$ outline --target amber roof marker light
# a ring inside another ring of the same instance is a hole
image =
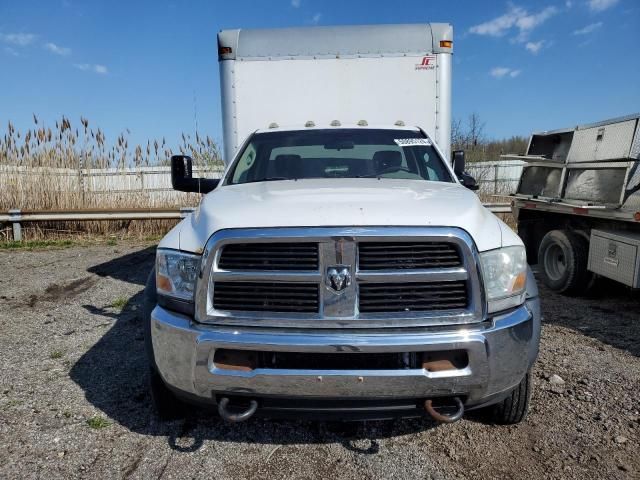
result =
[[[449,40],[441,40],[440,43],[440,47],[443,48],[452,48],[453,46],[453,41]]]

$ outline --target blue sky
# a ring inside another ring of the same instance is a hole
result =
[[[496,138],[589,122],[640,111],[640,3],[636,0],[573,0],[493,2],[477,1],[419,1],[309,0],[159,1],[0,0],[0,134],[4,133],[9,119],[21,130],[32,125],[33,112],[50,125],[63,114],[77,125],[81,114],[105,131],[109,142],[128,127],[132,143],[146,143],[146,139],[166,137],[169,145],[176,145],[181,132],[194,133],[194,96],[197,107],[198,130],[218,140],[222,138],[218,77],[216,33],[223,28],[265,28],[308,25],[445,22],[454,24],[454,118],[464,118],[476,111],[486,123],[485,132],[489,137]]]

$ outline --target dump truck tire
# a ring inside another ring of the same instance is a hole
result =
[[[578,234],[565,230],[552,230],[543,237],[538,252],[538,263],[541,277],[544,284],[552,290],[568,295],[582,295],[586,293],[594,275],[587,270],[588,258],[588,241]]]

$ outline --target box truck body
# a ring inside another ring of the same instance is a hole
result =
[[[289,126],[303,126],[308,122],[327,126],[336,120],[346,125],[365,121],[370,125],[387,125],[402,122],[405,126],[419,126],[435,141],[446,158],[450,155],[452,29],[451,24],[429,24],[321,27],[262,30],[224,30],[218,36],[224,141],[224,160],[229,163],[245,138],[257,129],[267,129],[270,125]]]

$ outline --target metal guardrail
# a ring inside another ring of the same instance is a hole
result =
[[[493,213],[511,213],[511,203],[506,202],[508,203],[484,203],[483,205]]]
[[[13,240],[22,241],[22,222],[53,221],[113,221],[144,220],[183,219],[193,211],[195,207],[183,207],[181,208],[114,209],[96,209],[57,211],[25,210],[13,209],[6,212],[0,212],[0,223],[12,223]]]
[[[49,221],[116,221],[139,220],[178,219],[184,218],[194,211],[195,207],[184,207],[180,208],[158,208],[136,209],[94,209],[61,211],[24,210],[14,209],[0,213],[0,223],[12,223],[14,241],[20,241],[22,237],[21,223],[26,222]],[[484,206],[494,213],[511,213],[511,203],[485,203]]]

